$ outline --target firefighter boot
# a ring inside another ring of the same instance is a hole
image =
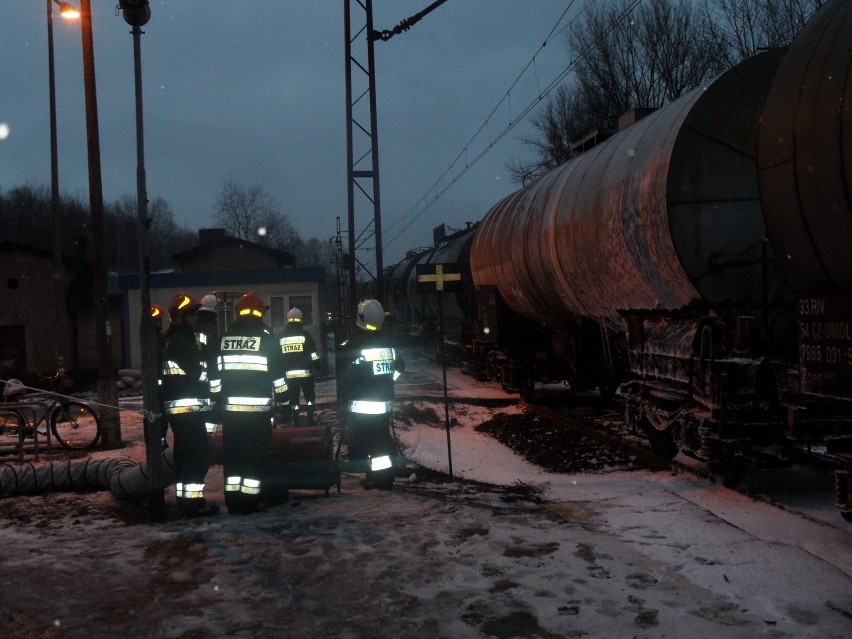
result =
[[[316,426],[316,421],[314,415],[315,407],[310,403],[307,408],[307,421],[309,426]]]

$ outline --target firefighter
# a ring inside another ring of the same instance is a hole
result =
[[[192,323],[199,304],[194,298],[186,294],[179,294],[172,299],[168,308],[170,326],[167,334],[159,383],[165,425],[171,427],[173,435],[175,473],[175,490],[177,506],[183,514],[190,517],[218,512],[218,506],[208,505],[204,497],[205,478],[212,461],[212,456],[207,438],[205,424],[212,408],[209,392],[207,363],[208,359],[207,351],[198,340]]]
[[[218,339],[218,318],[217,309],[218,301],[214,293],[210,293],[201,298],[197,313],[197,327],[200,334],[204,334],[207,343],[212,346]]]
[[[307,407],[308,425],[315,425],[314,413],[316,398],[315,394],[314,371],[318,366],[319,356],[314,338],[304,327],[302,323],[303,314],[298,307],[292,307],[287,315],[288,322],[279,341],[284,359],[288,389],[287,400],[288,424],[291,420],[293,425],[298,425],[298,418],[300,391],[303,392]]]
[[[400,352],[392,347],[387,336],[381,330],[385,318],[383,308],[377,300],[369,299],[359,303],[355,324],[363,331],[341,345],[344,350],[343,397],[347,420],[349,460],[354,468],[363,467],[366,473],[364,488],[391,488],[394,480],[393,462],[396,455],[396,447],[390,432],[390,420],[394,395],[394,382],[405,369],[405,364]]]
[[[250,513],[264,508],[261,492],[267,458],[270,451],[275,401],[283,401],[287,388],[282,355],[278,342],[263,322],[264,304],[256,292],[248,292],[237,300],[234,307],[236,318],[230,329],[220,338],[216,359],[216,376],[209,382],[223,426],[223,470],[225,481],[225,500],[230,513]]]

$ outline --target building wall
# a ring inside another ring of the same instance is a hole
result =
[[[0,252],[0,363],[0,374],[19,378],[29,382],[37,382],[58,367],[60,356],[68,369],[76,369],[80,364],[77,356],[79,319],[74,315],[74,308],[79,304],[71,287],[80,266],[64,259],[59,279],[53,279],[53,258],[50,252],[17,245],[5,244]],[[59,304],[57,309],[54,294],[54,281],[59,288]]]
[[[28,382],[36,382],[55,371],[61,356],[63,365],[81,379],[95,379],[98,367],[94,300],[88,264],[63,256],[61,276],[57,281],[61,290],[61,302],[57,310],[54,301],[53,257],[50,251],[4,241],[0,246],[0,379],[16,377]],[[256,290],[269,306],[276,297],[279,316],[292,295],[310,299],[315,323],[310,328],[321,345],[323,333],[325,271],[320,268],[281,267],[273,252],[257,245],[224,242],[208,247],[191,257],[192,272],[152,275],[152,302],[165,308],[176,293],[187,292],[200,298],[213,290],[229,293],[232,299],[249,290]],[[110,343],[113,369],[139,367],[139,338],[140,298],[138,275],[118,277],[120,294],[110,281]]]
[[[297,297],[310,297],[313,313],[312,323],[305,326],[314,336],[320,348],[324,348],[323,320],[325,311],[324,289],[325,283],[324,269],[308,268],[284,268],[275,270],[154,274],[150,279],[150,290],[151,302],[167,310],[170,300],[177,294],[186,293],[199,300],[208,293],[215,292],[224,310],[220,322],[225,330],[232,315],[233,302],[247,291],[256,291],[267,308],[263,320],[269,327],[272,323],[271,305],[274,297],[284,297],[284,315],[289,309],[289,299]],[[141,352],[139,330],[143,315],[141,311],[141,293],[137,278],[122,278],[121,287],[125,290],[126,310],[125,323],[127,327],[123,338],[126,346],[125,356],[130,368],[139,368],[141,364]]]

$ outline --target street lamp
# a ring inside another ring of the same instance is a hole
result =
[[[65,347],[65,332],[61,329],[60,312],[62,301],[61,222],[59,208],[59,192],[55,79],[53,28],[53,3],[58,4],[60,15],[67,19],[79,18],[80,14],[77,8],[68,3],[55,0],[46,0],[49,65],[50,148],[51,154],[51,208],[53,228],[52,246],[53,260],[52,280],[53,284],[55,323],[56,328],[55,353],[57,366],[61,365],[61,357]]]
[[[74,6],[67,2],[60,2],[57,0],[53,0],[59,7],[60,14],[65,18],[71,19],[75,19],[80,18],[81,15],[79,10]]]
[[[137,214],[139,241],[140,321],[140,340],[143,376],[143,406],[145,410],[144,429],[146,444],[146,452],[149,505],[154,517],[162,516],[164,505],[165,469],[161,446],[162,435],[159,396],[157,383],[160,372],[157,368],[155,329],[149,320],[151,299],[150,292],[150,262],[149,258],[147,192],[144,156],[144,125],[142,91],[141,54],[141,27],[148,23],[151,15],[148,0],[119,0],[124,20],[133,27],[131,32],[133,37],[137,148]]]

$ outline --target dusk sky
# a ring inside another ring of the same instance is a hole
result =
[[[290,219],[302,238],[326,240],[335,234],[337,216],[346,231],[346,117],[343,0],[151,0],[152,19],[144,28],[142,51],[147,186],[150,200],[160,196],[169,203],[179,226],[194,229],[215,226],[213,214],[216,198],[227,179],[246,187],[259,183]],[[543,103],[521,116],[568,66],[564,28],[586,3],[567,0],[448,0],[409,30],[375,46],[382,215],[386,265],[399,261],[410,248],[432,244],[432,228],[443,222],[453,229],[481,219],[491,205],[517,188],[505,167],[513,160],[531,160],[533,151],[520,140],[530,134],[529,119]],[[47,27],[45,1],[4,1],[0,14],[0,165],[0,192],[23,184],[50,187]],[[92,0],[104,197],[106,203],[136,192],[136,154],[132,36],[129,27],[115,10],[117,0]],[[60,191],[88,202],[84,98],[80,26],[60,18],[54,11]],[[387,30],[430,5],[432,0],[373,0],[374,27]],[[464,166],[494,143],[494,147],[463,175]],[[510,122],[521,122],[505,133]]]

